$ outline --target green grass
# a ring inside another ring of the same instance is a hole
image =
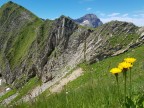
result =
[[[36,38],[36,34],[35,30],[38,25],[40,25],[41,22],[38,20],[34,21],[36,22],[35,24],[31,24],[27,25],[28,27],[22,31],[21,32],[18,37],[13,46],[9,52],[7,56],[10,60],[9,59],[12,68],[13,68],[19,63],[20,63],[27,54],[29,50],[28,50],[30,47],[32,43]]]
[[[1,102],[5,99],[6,99],[16,93],[16,89],[9,91],[4,95],[0,97],[0,102]]]
[[[10,104],[11,104],[17,101],[27,94],[29,91],[30,93],[30,89],[31,90],[37,86],[41,83],[40,79],[39,81],[37,77],[33,77],[35,78],[30,79],[23,87],[18,89],[14,89],[8,92],[4,95],[1,97],[0,98],[0,102],[1,102],[5,99],[15,94],[15,93],[19,93],[18,94],[15,99],[14,97],[14,101],[13,99]]]
[[[37,77],[35,77],[31,79],[21,88],[19,88],[18,93],[18,95],[11,103],[18,101],[20,99],[25,95],[31,90],[40,84],[40,82]]]
[[[49,20],[47,20],[44,22],[43,23],[39,28],[39,34],[37,38],[37,42],[39,47],[40,52],[42,52],[44,49],[46,45],[46,40],[47,42],[50,34],[50,30],[51,31],[53,25],[53,21]]]
[[[130,34],[126,36],[123,34],[120,35],[111,37],[109,40],[111,46],[115,46],[119,44],[122,46],[126,46],[127,45],[131,43],[129,42],[133,42],[133,43],[138,39],[139,35],[137,34]]]
[[[3,41],[1,41],[2,47],[1,51],[0,53],[4,53],[4,54],[8,60],[9,61],[11,70],[13,70],[15,67],[20,65],[20,64],[25,58],[28,54],[30,48],[32,44],[36,39],[37,33],[38,32],[37,29],[43,22],[43,21],[26,9],[24,8],[23,7],[11,2],[8,2],[0,8],[0,24],[2,25],[0,29],[1,29],[0,31],[1,37]],[[16,28],[10,29],[9,26],[10,22],[12,22],[13,20],[13,23],[16,23],[18,27],[17,28],[14,26]],[[21,19],[23,21],[20,21],[21,16],[22,18],[22,14],[26,14],[28,18]],[[22,22],[18,24],[17,23],[19,22]],[[7,32],[8,31],[10,32]]]
[[[0,102],[1,102],[5,99],[15,94],[15,93],[19,93],[18,94],[15,99],[14,97],[14,101],[13,99],[10,104],[11,104],[17,101],[27,94],[29,91],[30,93],[30,89],[31,90],[40,84],[41,84],[41,81],[37,79],[39,78],[35,77],[31,79],[30,79],[23,87],[18,89],[14,89],[8,92],[4,95],[0,97]]]
[[[42,95],[39,96],[35,102],[25,103],[14,105],[14,108],[30,108],[28,107],[35,108],[96,108],[123,108],[125,107],[124,102],[124,98],[123,87],[124,89],[123,80],[123,75],[121,74],[119,75],[120,89],[120,94],[118,95],[116,82],[115,80],[115,76],[110,73],[109,70],[114,67],[116,67],[118,63],[123,61],[124,58],[129,57],[135,57],[137,60],[133,67],[132,72],[132,99],[128,98],[127,107],[127,108],[131,107],[129,106],[136,108],[134,107],[140,108],[144,107],[144,78],[144,65],[143,52],[144,46],[142,46],[125,53],[118,56],[108,58],[104,60],[94,64],[90,65],[81,64],[80,67],[82,67],[84,71],[84,75],[80,77],[72,82],[68,84],[62,92],[58,94],[53,94],[47,97],[46,98],[46,93]],[[127,88],[128,89],[129,89],[129,85],[128,83]],[[128,92],[127,90],[127,95],[129,96]],[[128,81],[129,82],[129,79],[127,79]],[[120,98],[117,97],[119,96]]]

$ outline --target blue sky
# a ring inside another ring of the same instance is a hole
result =
[[[88,13],[93,13],[97,15],[104,23],[112,20],[116,20],[132,22],[137,25],[140,26],[144,26],[144,0],[11,0],[12,1],[20,5],[21,5],[31,11],[39,17],[46,19],[54,19],[60,16],[61,15],[65,15],[75,19],[76,18],[78,18]],[[9,1],[9,0],[0,0],[0,6]]]

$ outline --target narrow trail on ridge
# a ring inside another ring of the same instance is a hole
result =
[[[61,77],[53,81],[50,81],[46,83],[44,83],[40,86],[38,86],[32,90],[30,91],[32,92],[30,92],[20,100],[24,101],[25,101],[25,102],[30,100],[36,97],[46,90],[47,89],[49,89],[51,93],[53,93],[60,92],[63,88],[66,84],[67,86],[67,83],[72,81],[81,76],[83,72],[82,68],[79,68],[73,71],[73,72],[66,76],[64,74],[63,77]]]
[[[82,75],[83,71],[81,68],[79,68],[66,77],[59,81],[59,83],[50,88],[50,92],[52,93],[59,92],[62,90],[65,85],[67,85],[67,83],[72,81],[76,79],[77,78]]]

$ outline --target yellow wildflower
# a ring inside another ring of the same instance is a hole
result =
[[[118,74],[118,73],[122,72],[122,70],[118,68],[113,68],[109,71],[114,74]]]
[[[119,63],[118,68],[123,69],[128,69],[132,67],[132,64],[127,62],[121,62],[123,63]]]
[[[123,70],[123,66],[122,65],[118,65],[118,68],[122,70]]]
[[[125,58],[124,61],[129,63],[133,63],[137,60],[134,58]]]

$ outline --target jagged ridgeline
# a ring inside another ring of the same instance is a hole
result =
[[[54,77],[55,78],[59,77],[63,74],[69,71],[77,65],[85,60],[89,63],[93,63],[103,59],[107,57],[119,54],[124,52],[130,49],[143,43],[143,34],[142,36],[143,29],[136,26],[131,23],[115,21],[110,22],[102,25],[96,28],[89,28],[81,26],[77,24],[72,20],[64,16],[54,20],[43,20],[24,8],[12,2],[8,2],[0,8],[0,73],[9,85],[10,84],[18,88],[31,78],[37,75],[44,83]]]

